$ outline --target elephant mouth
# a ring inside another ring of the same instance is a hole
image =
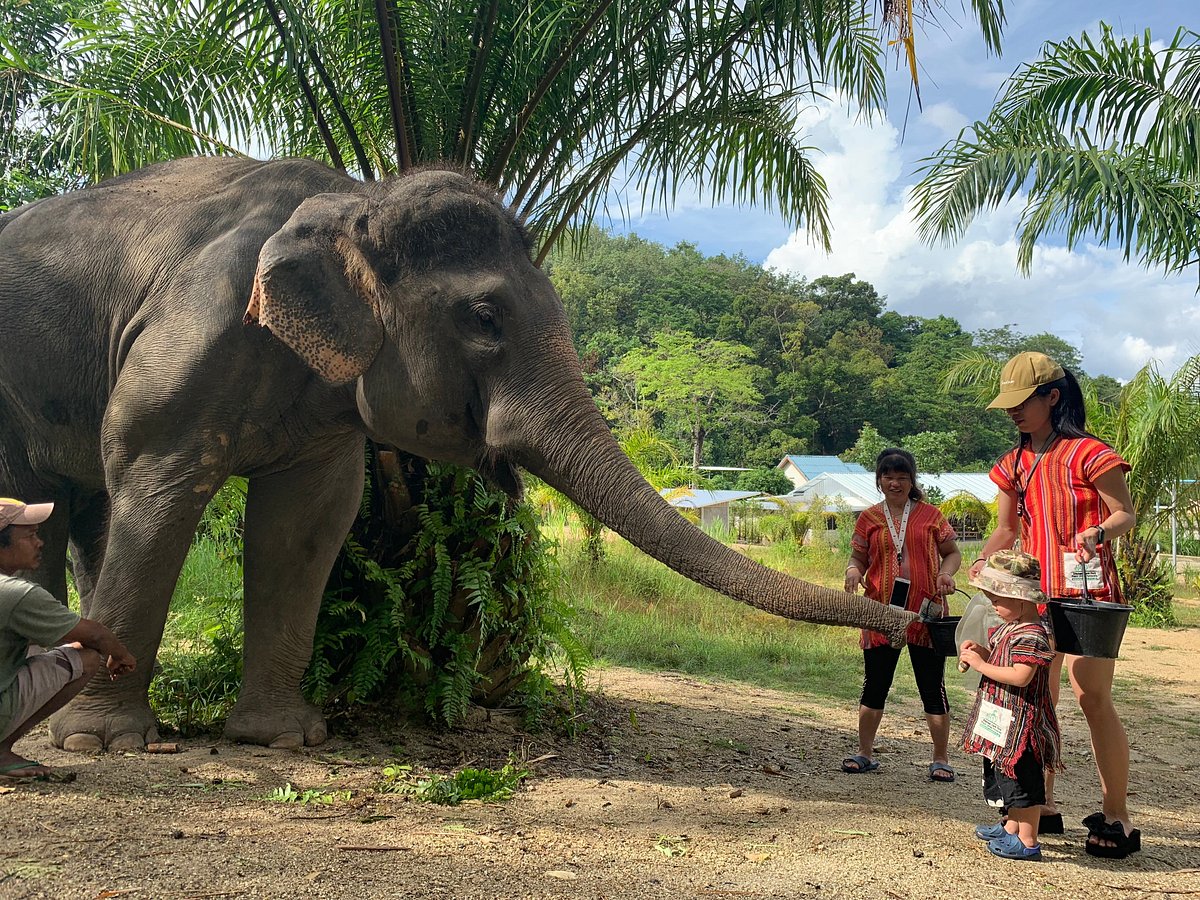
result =
[[[520,499],[523,493],[523,482],[516,464],[507,458],[503,452],[486,446],[477,457],[474,468],[489,481],[502,490],[513,499]]]

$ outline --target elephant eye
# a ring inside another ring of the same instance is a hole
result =
[[[472,304],[472,310],[480,328],[484,333],[493,336],[497,335],[499,331],[499,314],[497,309],[493,304],[483,301],[478,301]]]

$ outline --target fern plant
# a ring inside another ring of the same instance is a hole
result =
[[[304,680],[307,696],[322,704],[391,700],[418,706],[435,722],[449,727],[463,722],[471,704],[496,705],[523,683],[540,664],[561,658],[568,681],[579,686],[590,658],[569,630],[570,608],[557,596],[558,569],[529,506],[516,503],[472,471],[409,457],[402,485],[393,466],[381,498],[377,479],[370,479],[360,523],[370,520],[373,507],[399,492],[415,502],[393,516],[387,529],[356,528],[331,579],[317,626],[313,660]]]

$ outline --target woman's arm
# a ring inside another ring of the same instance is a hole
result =
[[[941,559],[936,579],[936,586],[939,593],[944,596],[954,591],[956,586],[954,576],[961,566],[961,553],[954,539],[950,538],[938,544],[938,549]]]
[[[849,593],[855,593],[862,582],[868,566],[867,554],[855,548],[851,553],[845,574],[844,590]]]
[[[1016,540],[1019,528],[1016,511],[1016,496],[1014,491],[1001,490],[997,496],[998,515],[996,528],[984,543],[978,559],[974,562],[969,570],[971,577],[976,577],[990,555],[997,551],[1011,548]]]
[[[1098,524],[1103,529],[1104,540],[1108,541],[1132,530],[1136,523],[1132,501],[1125,475],[1119,466],[1115,466],[1099,476],[1094,482],[1094,486],[1109,511],[1109,515]],[[1099,529],[1092,525],[1076,535],[1076,544],[1080,561],[1086,563],[1095,556],[1100,534]]]

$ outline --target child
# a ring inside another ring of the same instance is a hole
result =
[[[1060,768],[1060,734],[1049,686],[1049,667],[1054,655],[1046,628],[1040,620],[1037,604],[1047,602],[1040,588],[1040,566],[1036,558],[1017,551],[1001,551],[990,555],[984,568],[969,583],[987,595],[1004,624],[992,631],[986,648],[973,641],[962,642],[960,661],[980,672],[981,682],[964,732],[964,749],[983,756],[985,794],[997,793],[1009,811],[1005,822],[976,828],[976,836],[987,841],[990,853],[1009,859],[1041,860],[1041,849],[1037,839],[1041,807],[1045,800],[1044,770]]]
[[[47,767],[14,753],[14,743],[74,697],[105,663],[112,679],[133,671],[137,662],[112,631],[100,623],[80,617],[39,586],[16,576],[16,572],[35,569],[40,562],[43,543],[37,527],[51,515],[53,504],[26,504],[16,499],[0,498],[0,779],[48,778],[54,773]],[[31,644],[51,646],[51,650],[29,653]]]

